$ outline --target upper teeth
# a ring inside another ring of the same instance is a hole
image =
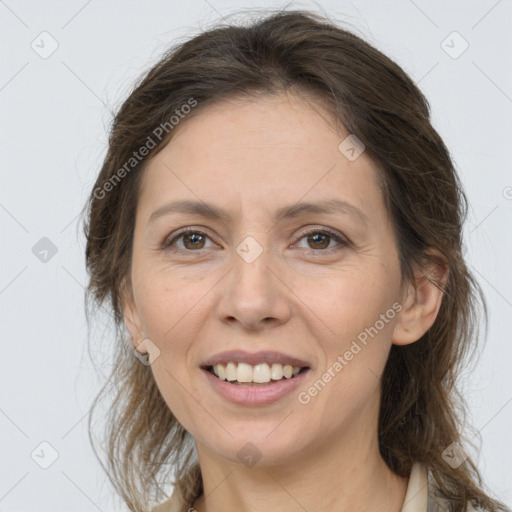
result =
[[[270,366],[266,363],[258,364],[253,366],[246,363],[238,363],[230,362],[226,364],[217,364],[213,366],[213,370],[216,376],[223,380],[234,381],[245,383],[255,382],[256,383],[266,383],[272,380],[280,380],[284,377],[288,379],[298,374],[301,368],[290,365],[283,365],[278,363],[274,363]]]

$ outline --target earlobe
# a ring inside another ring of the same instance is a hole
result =
[[[431,250],[430,254],[434,257],[424,269],[415,271],[414,282],[409,284],[402,303],[402,309],[397,317],[395,328],[392,339],[394,345],[407,345],[420,339],[434,323],[440,309],[448,277],[448,269],[446,259],[437,251]]]
[[[121,306],[124,318],[125,325],[130,335],[133,345],[139,352],[143,353],[145,352],[145,348],[141,342],[144,338],[142,334],[140,318],[136,306],[133,294],[131,283],[128,278],[124,278],[120,287],[120,294]]]

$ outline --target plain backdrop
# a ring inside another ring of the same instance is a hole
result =
[[[104,157],[111,114],[123,101],[135,79],[155,61],[169,45],[192,36],[233,12],[258,8],[304,8],[327,14],[351,27],[403,67],[418,84],[431,103],[433,123],[451,151],[472,207],[465,233],[466,259],[484,290],[490,311],[486,344],[461,383],[470,407],[469,421],[480,434],[481,448],[477,461],[490,491],[512,506],[512,380],[511,376],[512,346],[509,321],[512,317],[512,280],[510,270],[512,211],[512,178],[509,151],[512,140],[512,2],[508,0],[457,1],[393,0],[322,0],[317,3],[225,0],[152,1],[118,0],[24,1],[0,0],[0,219],[2,239],[0,281],[1,343],[0,445],[1,449],[0,512],[31,511],[122,511],[91,449],[87,433],[87,414],[93,397],[109,368],[107,360],[98,375],[88,356],[83,294],[87,279],[84,264],[84,243],[78,216]],[[112,341],[107,334],[98,342],[107,345]]]

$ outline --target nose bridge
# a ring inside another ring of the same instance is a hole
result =
[[[271,265],[271,253],[268,241],[268,236],[261,234],[253,234],[245,237],[235,248],[235,253],[233,256],[233,289],[246,300],[252,297],[253,302],[260,301],[268,299],[271,289],[276,284],[271,282],[271,274],[268,267]]]
[[[261,235],[254,234],[246,236],[234,249],[232,264],[232,271],[222,294],[219,305],[219,314],[221,319],[235,319],[247,327],[255,327],[264,320],[271,318],[280,323],[286,320],[289,316],[289,307],[286,296],[286,290],[270,269],[276,266],[269,245],[269,237],[260,231]]]

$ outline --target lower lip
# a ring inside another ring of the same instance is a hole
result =
[[[285,379],[266,385],[255,385],[257,386],[231,384],[227,381],[221,380],[213,374],[206,370],[202,369],[210,383],[216,392],[229,401],[239,405],[248,406],[258,406],[267,405],[273,403],[292,392],[295,389],[303,382],[310,369],[308,369],[289,379]]]

